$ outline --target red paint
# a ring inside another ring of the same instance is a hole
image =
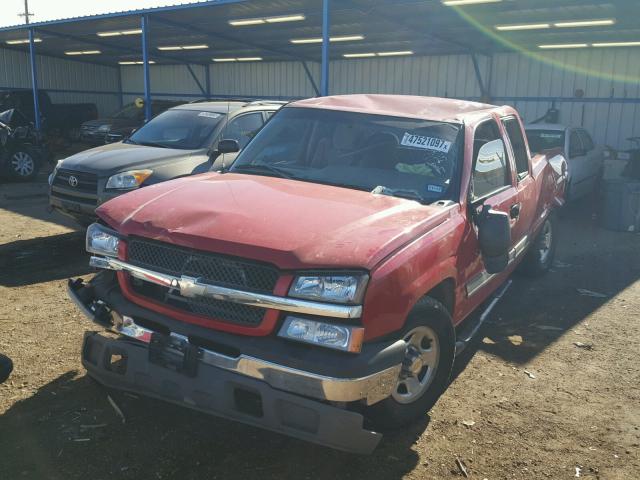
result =
[[[505,141],[512,172],[516,170],[512,153],[499,119],[518,115],[514,109],[460,101],[415,97],[357,95],[306,100],[294,103],[292,107],[326,108],[441,120],[463,121],[465,126],[464,164],[459,202],[451,206],[423,205],[404,199],[372,195],[367,192],[285,179],[251,175],[211,173],[150,186],[116,198],[98,208],[97,215],[123,235],[136,235],[188,247],[272,263],[284,272],[274,292],[285,296],[296,271],[326,269],[361,269],[370,273],[361,321],[365,328],[365,341],[400,330],[408,313],[419,298],[445,280],[452,282],[455,297],[452,315],[455,324],[460,323],[501,284],[516,266],[517,261],[470,297],[466,294],[466,283],[484,269],[478,246],[476,229],[469,217],[467,198],[471,174],[474,132],[480,122],[490,119],[497,121]],[[486,201],[496,209],[506,211],[516,202],[522,205],[521,216],[512,222],[512,236],[514,245],[526,235],[533,239],[550,209],[562,202],[563,183],[544,155],[538,155],[531,161],[529,176],[520,181],[512,174],[512,186]],[[131,289],[125,274],[118,274],[125,296],[136,303],[186,322],[240,334],[253,335],[272,335],[278,321],[278,312],[268,310],[260,326],[254,328],[240,327],[226,322],[184,313],[136,295]]]

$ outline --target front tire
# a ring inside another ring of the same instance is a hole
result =
[[[448,385],[455,355],[455,335],[450,314],[441,303],[430,297],[424,297],[416,305],[410,313],[401,337],[409,344],[403,363],[403,367],[391,396],[367,409],[367,416],[377,428],[383,430],[395,429],[410,424],[427,413],[437,401]]]
[[[547,218],[543,224],[541,229],[533,244],[527,253],[522,263],[520,270],[523,274],[534,277],[539,276],[547,272],[552,265],[554,260],[557,242],[557,223],[553,212]]]
[[[32,180],[37,176],[40,166],[40,160],[36,154],[27,148],[18,148],[10,153],[6,163],[6,168],[9,175],[12,179],[20,181],[28,181]]]

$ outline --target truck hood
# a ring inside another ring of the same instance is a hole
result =
[[[92,173],[96,173],[101,176],[132,169],[151,167],[188,158],[195,154],[207,155],[204,150],[185,150],[161,148],[129,144],[120,142],[101,146],[81,152],[64,159],[61,168]]]
[[[445,221],[452,210],[436,205],[423,205],[413,201],[344,188],[256,175],[207,173],[150,186],[116,198],[100,206],[96,212],[105,222],[122,234],[139,236],[192,248],[270,262],[282,269],[335,268],[362,268],[370,270],[392,252]]]

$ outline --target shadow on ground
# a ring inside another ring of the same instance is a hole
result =
[[[623,233],[604,230],[599,225],[599,220],[590,207],[590,201],[571,205],[558,218],[558,248],[553,269],[542,277],[528,278],[515,274],[513,278],[513,285],[495,309],[481,332],[488,339],[477,345],[482,350],[514,363],[525,364],[559,338],[640,278],[640,236],[636,233]]]
[[[0,286],[14,287],[67,278],[86,274],[91,271],[88,262],[88,256],[85,250],[85,234],[81,231],[24,240],[18,240],[0,245]]]
[[[428,417],[411,428],[385,437],[375,455],[367,457],[343,453],[244,425],[205,415],[162,402],[107,390],[86,376],[80,376],[74,371],[69,371],[40,389],[27,399],[16,403],[0,419],[0,478],[56,479],[133,479],[180,478],[184,479],[321,478],[354,478],[399,479],[416,467],[418,455],[411,447],[428,426]],[[106,398],[109,394],[124,414],[127,423],[122,422]]]

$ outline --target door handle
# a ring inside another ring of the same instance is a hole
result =
[[[510,216],[512,219],[516,219],[519,217],[521,209],[521,205],[520,203],[516,203],[511,206],[509,212]]]

